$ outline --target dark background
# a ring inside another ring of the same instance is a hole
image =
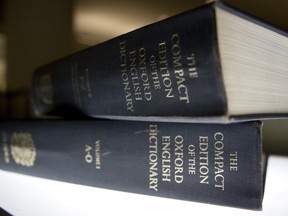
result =
[[[0,0],[0,119],[23,118],[32,116],[28,93],[32,74],[35,68],[69,54],[145,25],[193,8],[204,4],[204,0],[147,0],[143,1],[131,0],[71,0],[27,0],[23,1],[11,0]],[[288,1],[276,0],[255,0],[251,1],[225,0],[233,5],[288,31],[287,13],[288,9]],[[288,155],[288,120],[283,120],[264,121],[263,137],[264,143],[264,151],[268,154]]]

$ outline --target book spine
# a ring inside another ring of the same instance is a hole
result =
[[[210,5],[152,24],[110,40],[45,66],[36,70],[33,83],[32,97],[35,109],[38,114],[56,113],[65,114],[72,110],[81,112],[89,116],[217,116],[225,115],[227,111],[226,97],[222,81],[221,70],[219,61],[215,20],[214,7]]]
[[[262,196],[261,135],[261,123],[253,122],[223,125],[146,122],[112,121],[51,121],[0,122],[0,144],[2,151],[0,158],[0,169],[45,178],[85,185],[148,195],[214,204],[251,209],[261,209]]]

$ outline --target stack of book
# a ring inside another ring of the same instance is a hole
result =
[[[142,194],[249,209],[260,210],[262,206],[265,166],[265,160],[262,153],[262,119],[281,118],[288,114],[288,44],[287,33],[226,4],[219,2],[214,2],[120,36],[37,69],[33,80],[31,96],[35,113],[39,116],[60,116],[60,119],[43,119],[19,121],[7,121],[0,124],[1,135],[0,143],[3,150],[0,163],[1,169],[44,178],[97,187]]]

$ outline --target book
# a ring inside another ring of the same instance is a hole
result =
[[[287,32],[266,23],[226,4],[218,1],[149,25],[94,46],[48,64],[35,70],[32,87],[32,99],[35,112],[39,115],[47,114],[65,116],[74,116],[79,113],[92,117],[118,119],[166,121],[169,116],[169,121],[177,121],[230,122],[236,120],[252,120],[287,116],[288,110],[288,66],[288,45]]]
[[[3,150],[0,157],[0,169],[12,172],[65,182],[125,192],[197,202],[248,209],[260,210],[262,205],[264,170],[262,151],[261,122],[247,122],[231,124],[203,124],[135,121],[91,120],[26,120],[24,121],[1,121],[0,126],[0,146]]]

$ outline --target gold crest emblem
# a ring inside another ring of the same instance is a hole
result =
[[[32,167],[36,158],[36,151],[35,147],[34,142],[30,133],[26,133],[20,132],[22,133],[13,133],[11,140],[11,153],[14,160],[16,164],[17,164],[28,167]]]

